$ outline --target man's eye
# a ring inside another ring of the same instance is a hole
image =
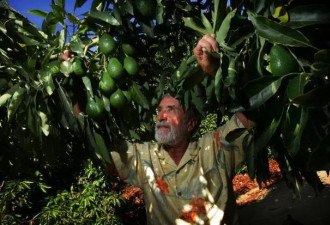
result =
[[[167,111],[170,112],[174,111],[174,107],[169,107],[168,106]]]

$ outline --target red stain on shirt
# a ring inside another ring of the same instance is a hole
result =
[[[184,210],[181,212],[181,214],[180,218],[185,221],[191,223],[196,223],[196,217],[199,216],[205,216],[206,214],[206,208],[207,202],[202,198],[196,198],[194,195],[192,202],[189,203],[190,207],[190,208],[188,211]]]
[[[168,189],[168,185],[161,177],[157,177],[156,182],[156,186],[160,189],[163,194],[167,194],[169,192]]]
[[[218,149],[221,147],[220,136],[218,131],[217,130],[214,134],[214,137],[216,141],[216,145]]]

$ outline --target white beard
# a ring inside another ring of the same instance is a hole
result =
[[[155,128],[155,138],[158,143],[167,145],[174,146],[178,144],[183,140],[184,140],[187,135],[187,129],[186,125],[187,125],[185,122],[180,125],[181,126],[175,127],[173,125],[167,124],[163,122],[157,122]],[[166,129],[167,130],[158,129],[158,126],[164,126],[168,128],[168,130]]]

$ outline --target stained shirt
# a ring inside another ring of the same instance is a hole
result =
[[[198,224],[238,224],[236,209],[236,204],[232,186],[232,178],[243,162],[244,157],[242,145],[244,139],[247,133],[247,131],[231,142],[226,141],[225,137],[230,132],[238,128],[243,128],[243,126],[237,117],[233,116],[226,124],[190,143],[183,157],[177,166],[163,146],[156,143],[148,142],[140,144],[130,144],[126,147],[126,151],[112,151],[111,154],[113,161],[121,179],[133,185],[138,186],[143,189],[144,195],[144,199],[147,212],[147,223],[151,225]]]

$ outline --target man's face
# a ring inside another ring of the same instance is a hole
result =
[[[179,144],[188,139],[188,134],[189,134],[187,125],[185,112],[180,104],[178,100],[170,96],[167,96],[162,99],[158,107],[158,111],[156,124],[155,129],[155,138],[158,143],[168,145],[175,146]]]

